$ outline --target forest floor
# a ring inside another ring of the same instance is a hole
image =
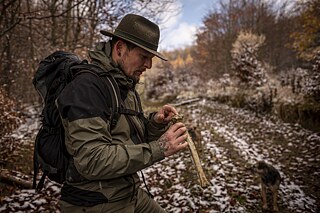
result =
[[[290,213],[320,212],[320,135],[302,128],[298,125],[289,124],[269,115],[258,115],[249,111],[233,108],[206,99],[202,99],[189,104],[177,105],[179,113],[185,115],[185,122],[196,126],[202,137],[197,144],[200,157],[207,177],[211,184],[208,188],[203,189],[199,186],[195,169],[188,151],[177,154],[162,161],[142,171],[143,172],[151,192],[163,208],[168,212],[273,212],[270,210],[263,210],[262,205],[258,177],[249,169],[259,160],[263,160],[271,164],[280,171],[282,179],[278,198],[279,212]],[[0,168],[9,170],[15,175],[30,182],[32,181],[33,163],[33,143],[39,124],[39,119],[34,115],[34,110],[30,108],[25,124],[11,134],[0,140]],[[0,212],[59,212],[59,185],[47,181],[45,190],[39,193],[31,189],[21,189],[15,186],[0,184]],[[269,209],[272,209],[270,192],[268,198]]]

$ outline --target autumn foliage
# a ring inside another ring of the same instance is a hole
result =
[[[299,10],[300,14],[299,18],[297,20],[300,26],[299,30],[292,33],[291,36],[294,40],[293,45],[292,43],[293,48],[297,51],[298,55],[301,59],[308,60],[312,60],[316,54],[320,51],[320,0],[309,0],[307,1],[297,3],[297,10]]]

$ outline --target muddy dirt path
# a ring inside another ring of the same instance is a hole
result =
[[[271,164],[280,171],[282,178],[279,192],[278,201],[280,212],[319,212],[320,200],[320,139],[319,135],[297,126],[284,123],[274,117],[257,115],[251,112],[228,107],[206,99],[189,105],[178,107],[179,111],[187,117],[184,121],[195,124],[202,134],[200,155],[207,174],[212,186],[203,190],[198,185],[195,172],[188,153],[184,153],[164,161],[144,171],[151,180],[152,188],[157,200],[164,205],[169,212],[267,212],[262,210],[260,191],[258,179],[249,169],[257,160],[264,160]],[[272,207],[270,193],[268,199],[270,210]]]

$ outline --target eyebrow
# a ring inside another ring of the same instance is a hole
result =
[[[153,58],[155,55],[146,51],[139,54],[143,55],[142,56],[150,58]]]
[[[155,55],[140,47],[139,46],[140,50],[140,54],[142,54],[144,56],[150,57],[154,57]]]

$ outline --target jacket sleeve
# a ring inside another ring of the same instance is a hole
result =
[[[86,73],[80,75],[69,84],[62,92],[57,100],[57,105],[62,118],[65,131],[66,146],[69,153],[73,156],[75,167],[81,175],[90,180],[106,179],[110,179],[132,174],[157,162],[164,159],[164,155],[159,146],[156,142],[147,143],[135,145],[130,140],[118,142],[112,141],[110,130],[110,109],[107,102],[110,101],[110,94],[106,91],[106,87],[100,78],[92,74]]]

